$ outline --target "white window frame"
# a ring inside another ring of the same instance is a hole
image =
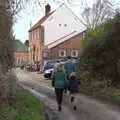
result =
[[[79,53],[79,50],[72,50],[71,52],[71,56],[74,57],[78,57]],[[76,54],[77,55],[74,55],[74,51]]]
[[[87,33],[85,32],[83,32],[83,39],[86,37]]]
[[[59,52],[59,57],[66,57],[66,50],[64,49],[60,49]],[[60,53],[64,52],[64,55],[63,55]]]

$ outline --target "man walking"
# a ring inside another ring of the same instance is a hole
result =
[[[68,55],[67,60],[64,66],[64,67],[66,71],[68,81],[70,78],[70,74],[73,72],[75,72],[75,63],[73,63],[72,59],[71,61],[71,56],[69,56]],[[67,92],[67,88],[65,88],[65,94]]]
[[[61,111],[62,110],[62,106],[63,94],[64,89],[67,83],[67,80],[66,73],[62,64],[58,64],[56,68],[54,70],[52,77],[52,86],[55,88],[56,98],[58,106],[58,111]]]
[[[75,64],[72,62],[71,57],[72,56],[68,56],[67,59],[66,63],[65,63],[64,67],[66,71],[68,79],[69,79],[71,73],[74,72],[75,72]]]

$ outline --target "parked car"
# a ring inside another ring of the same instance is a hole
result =
[[[50,79],[53,71],[54,66],[55,65],[50,62],[47,62],[44,67],[44,71],[43,69],[44,73],[44,77],[48,79]]]
[[[52,60],[48,60],[43,68],[44,76],[45,78],[50,79],[53,71],[54,70],[54,66],[58,60],[60,61],[60,63],[64,64],[65,62],[65,60],[64,59],[56,59]]]

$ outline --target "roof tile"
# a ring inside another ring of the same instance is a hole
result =
[[[30,28],[29,32],[30,32],[37,28],[38,27],[47,20],[49,16],[51,16],[54,12],[54,11],[50,13],[45,16],[38,21],[34,26]]]

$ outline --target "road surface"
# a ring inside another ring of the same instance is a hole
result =
[[[63,106],[62,111],[63,112],[59,112],[57,111],[57,107],[54,90],[51,86],[50,80],[45,80],[40,74],[27,72],[23,70],[17,69],[13,71],[16,75],[20,84],[26,89],[28,90],[39,99],[43,101],[44,101],[46,107],[46,111],[49,117],[49,120],[120,120],[120,109],[118,105],[114,106],[94,99],[85,95],[81,94],[80,94],[77,96],[79,100],[78,99],[77,108],[78,108],[77,111],[74,111],[70,103],[69,97],[68,93],[67,96],[65,93],[64,98]]]

